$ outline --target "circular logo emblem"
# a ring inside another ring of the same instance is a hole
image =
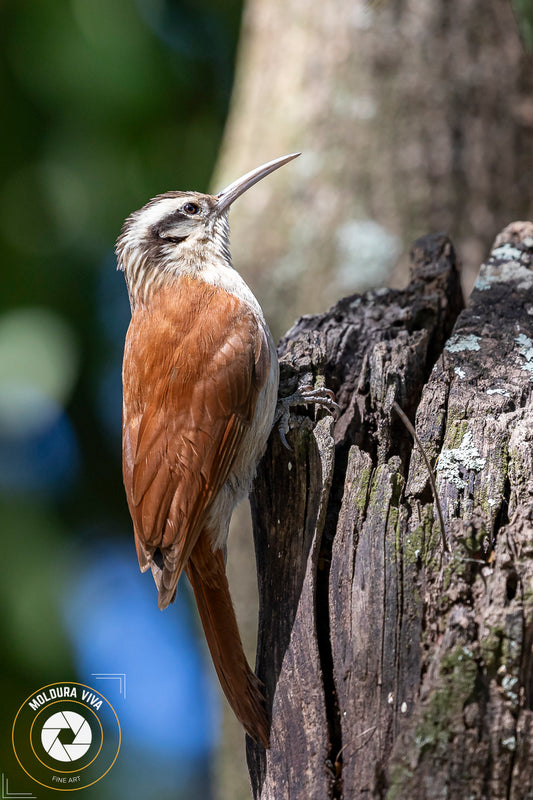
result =
[[[92,741],[92,734],[90,725],[86,718],[76,712],[66,710],[55,713],[44,722],[41,733],[41,742],[46,752],[57,761],[68,762],[76,761],[88,752]],[[70,743],[61,741],[60,735],[64,731],[71,731],[74,737]]]
[[[91,687],[71,682],[50,684],[38,690],[25,701],[18,711],[13,724],[12,737],[14,752],[21,767],[31,778],[43,786],[61,791],[72,791],[90,786],[102,778],[111,768],[115,762],[120,748],[121,736],[119,720],[113,707],[101,693]]]

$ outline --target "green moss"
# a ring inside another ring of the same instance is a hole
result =
[[[414,771],[404,764],[395,762],[391,766],[388,773],[389,787],[386,796],[387,800],[394,800],[405,797],[405,788],[409,781],[411,781],[414,776]]]
[[[453,737],[457,726],[462,727],[463,711],[465,705],[476,700],[479,692],[478,679],[478,667],[474,652],[466,646],[459,646],[442,659],[440,672],[441,684],[432,694],[422,711],[422,717],[415,731],[415,742],[421,755],[426,750],[432,750],[438,755],[445,756],[448,743]]]
[[[394,531],[395,536],[394,539],[396,552],[398,552],[401,544],[400,539],[400,529],[401,509],[400,505],[404,486],[404,480],[398,468],[399,464],[394,461],[389,464],[390,470],[396,470],[390,472],[391,484],[391,494],[389,499],[388,514],[388,529]]]
[[[447,424],[445,440],[443,447],[447,449],[455,449],[460,447],[463,441],[464,437],[468,430],[468,420],[462,419],[455,419],[452,417],[448,419]]]
[[[502,650],[503,629],[494,627],[490,629],[489,633],[480,640],[480,651],[483,661],[484,667],[489,677],[494,677],[501,664]]]
[[[424,554],[425,531],[423,525],[419,525],[413,530],[408,533],[403,542],[403,555],[404,561],[408,564],[418,563],[419,559],[423,560]]]
[[[449,743],[464,726],[463,713],[465,705],[476,701],[481,690],[478,665],[475,652],[467,646],[463,645],[456,648],[442,658],[440,673],[440,684],[420,708],[421,716],[414,732],[414,742],[418,752],[418,763],[423,758],[425,753],[430,753],[434,764],[439,757],[446,761],[448,755]],[[386,796],[388,800],[398,800],[405,797],[416,777],[416,771],[410,767],[412,754],[410,750],[410,761],[402,759],[402,755],[391,765],[389,773],[389,788]]]
[[[415,563],[419,561],[427,567],[432,569],[440,569],[442,550],[441,532],[439,522],[432,505],[428,504],[421,509],[421,519],[418,525],[409,532],[402,544],[405,563]]]
[[[524,606],[530,607],[533,606],[533,588],[524,587],[523,596],[523,600]],[[529,555],[527,556],[522,556],[518,561],[525,561],[527,557],[528,561],[530,557]],[[530,615],[526,612],[523,616],[529,617]]]
[[[371,508],[379,502],[381,490],[382,490],[381,475],[383,467],[379,467],[374,471],[372,480],[370,486],[370,492],[369,496],[368,507]]]
[[[392,493],[390,501],[390,505],[398,510],[404,485],[404,480],[399,470],[399,465],[392,465],[391,463],[391,468],[398,467],[398,470],[391,473],[392,485]]]
[[[463,728],[463,711],[466,704],[477,700],[480,689],[478,678],[479,673],[476,655],[472,649],[464,645],[457,647],[441,659],[440,684],[432,693],[429,699],[421,708],[421,717],[414,731],[414,742],[418,751],[418,761],[427,753],[431,752],[433,759],[441,757],[447,759],[449,743],[454,737],[457,731]],[[415,776],[415,772],[406,761],[402,760],[401,754],[399,760],[392,764],[389,773],[389,788],[386,796],[388,800],[405,797],[410,785]]]
[[[399,470],[399,459],[397,466],[394,459],[388,464],[383,464],[375,469],[371,486],[368,507],[371,508],[380,505],[384,508],[384,504],[391,506],[399,506],[401,494],[403,487],[403,479]],[[386,478],[390,478],[387,484]]]
[[[475,551],[469,552],[465,547],[458,544],[449,562],[444,569],[443,588],[446,593],[452,584],[456,585],[461,581],[469,582],[472,569],[477,570],[482,563],[478,558],[479,548]]]
[[[358,487],[354,497],[354,504],[361,512],[365,512],[367,506],[368,488],[371,480],[372,472],[372,467],[362,468],[361,474],[358,477],[357,481]]]
[[[494,518],[502,503],[505,481],[508,476],[510,465],[507,442],[505,442],[499,451],[491,452],[491,472],[493,488],[489,494],[485,485],[476,493],[476,501],[479,505],[483,513],[482,515],[483,519],[489,520]]]

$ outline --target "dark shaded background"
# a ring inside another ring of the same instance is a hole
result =
[[[210,766],[219,731],[219,713],[210,661],[197,634],[187,586],[182,586],[175,606],[165,614],[158,612],[152,578],[139,576],[120,474],[121,356],[130,311],[122,274],[115,272],[114,242],[125,217],[155,194],[172,188],[207,190],[227,112],[241,11],[241,0],[190,2],[183,0],[11,0],[1,5],[0,91],[2,96],[0,215],[2,286],[0,314],[0,536],[2,556],[0,635],[3,655],[0,668],[1,715],[0,768],[11,792],[32,792],[38,797],[58,795],[33,783],[14,761],[10,728],[16,711],[30,693],[51,682],[73,680],[95,686],[113,703],[122,725],[122,750],[115,766],[104,780],[84,792],[84,798],[211,797]],[[125,674],[126,679],[99,677],[93,673]]]

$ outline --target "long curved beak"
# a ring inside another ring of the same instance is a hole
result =
[[[300,153],[294,153],[278,158],[252,170],[229,185],[216,196],[217,198],[216,212],[219,214],[229,207],[236,199],[256,183],[277,169],[300,155]]]

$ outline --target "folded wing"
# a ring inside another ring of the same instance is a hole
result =
[[[159,590],[159,604],[162,609],[174,599],[177,583],[204,526],[212,502],[228,478],[243,438],[252,422],[259,394],[268,374],[270,356],[265,335],[248,307],[230,293],[190,279],[157,294],[148,306],[135,309],[127,336],[124,363],[123,473],[128,503],[133,521],[140,566],[143,571],[151,565]]]

